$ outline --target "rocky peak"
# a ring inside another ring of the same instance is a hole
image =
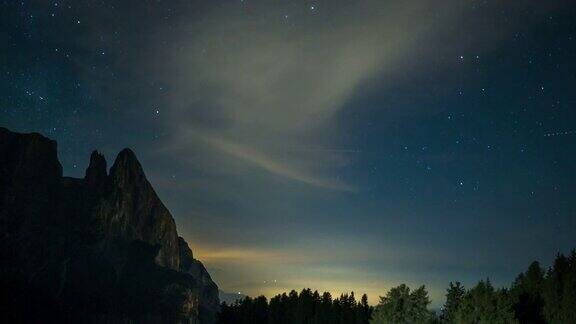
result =
[[[177,230],[174,220],[146,178],[143,170],[133,151],[126,148],[119,153],[110,171],[108,187],[105,197],[97,209],[97,217],[102,220],[106,227],[107,234],[112,238],[125,238],[141,240],[150,244],[157,245],[161,247],[156,258],[158,264],[175,270],[179,270],[179,251]]]
[[[85,179],[86,183],[90,186],[103,183],[107,177],[107,164],[104,156],[97,151],[93,151],[90,158],[90,162],[85,174]]]
[[[93,151],[84,180],[62,176],[62,168],[57,158],[56,142],[37,134],[19,134],[0,127],[0,237],[5,239],[0,247],[0,273],[8,272],[17,279],[5,279],[11,283],[24,283],[25,296],[37,298],[37,291],[46,292],[48,307],[58,314],[74,313],[73,317],[110,315],[104,322],[120,322],[213,323],[219,302],[217,287],[202,264],[193,258],[192,252],[184,240],[178,237],[175,221],[146,178],[141,165],[131,149],[124,149],[118,155],[107,176],[106,161],[100,152]],[[92,300],[99,300],[99,306],[95,308]],[[54,305],[66,306],[61,312]]]
[[[40,211],[54,210],[57,191],[53,189],[58,186],[62,177],[62,168],[57,158],[57,143],[36,133],[26,134],[14,133],[0,126],[0,228],[10,228],[16,231],[19,226],[27,226],[37,220],[36,214]],[[17,213],[17,218],[9,216]]]
[[[137,159],[133,151],[128,148],[124,148],[118,155],[110,171],[110,175],[113,180],[117,184],[121,187],[129,186],[130,185],[139,184],[145,181],[145,176],[141,165]]]
[[[9,164],[14,167],[17,174],[8,175],[10,176],[28,178],[62,177],[62,168],[57,157],[57,143],[37,133],[21,134],[12,132],[5,128],[0,128],[0,161],[6,168]]]

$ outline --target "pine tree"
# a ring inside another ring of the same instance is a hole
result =
[[[481,281],[473,288],[468,291],[464,297],[455,317],[455,322],[461,324],[514,324],[518,322],[515,317],[510,296],[506,290],[495,290],[489,280]]]
[[[296,319],[297,323],[308,324],[312,323],[314,312],[314,302],[313,295],[310,289],[303,289],[300,293],[298,297],[298,302],[296,310]]]
[[[380,297],[380,304],[374,309],[373,318],[369,323],[376,324],[424,324],[429,322],[433,317],[433,315],[427,308],[431,302],[423,285],[411,293],[410,288],[403,284],[390,290],[385,297]]]
[[[544,300],[544,315],[547,321],[551,324],[558,324],[565,323],[564,315],[562,310],[564,286],[564,280],[569,268],[569,261],[564,255],[558,254],[552,267],[548,271],[546,277],[543,294]]]
[[[544,285],[544,272],[539,263],[537,262],[533,262],[525,273],[520,274],[516,279],[511,288],[511,294],[514,304],[514,309],[516,317],[521,323],[532,324],[542,324],[546,323],[543,313],[544,301],[542,296]]]
[[[269,322],[276,324],[288,324],[286,320],[287,314],[287,301],[288,297],[284,292],[282,295],[278,295],[274,297],[270,300],[269,309]]]
[[[357,312],[356,319],[357,317],[356,323],[361,324],[368,324],[371,317],[372,312],[372,308],[368,303],[368,298],[366,294],[362,294],[361,300],[358,304],[356,308],[356,314]]]
[[[447,291],[445,304],[442,310],[441,320],[445,323],[455,323],[455,317],[458,310],[462,302],[464,296],[466,292],[464,286],[459,282],[454,283],[450,282]]]
[[[576,252],[572,251],[570,258],[558,253],[553,266],[547,273],[544,285],[543,293],[544,301],[544,315],[549,324],[572,323],[576,323]]]

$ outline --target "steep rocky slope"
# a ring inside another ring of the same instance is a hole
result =
[[[108,175],[106,161],[100,153],[93,152],[84,179],[62,177],[62,168],[57,158],[56,143],[38,134],[19,134],[0,127],[0,248],[1,302],[5,309],[13,309],[0,315],[11,322],[27,321],[38,322],[54,321],[119,322],[212,323],[218,307],[218,288],[200,261],[195,259],[186,242],[178,236],[174,220],[147,180],[140,164],[131,150],[126,149],[119,153]]]

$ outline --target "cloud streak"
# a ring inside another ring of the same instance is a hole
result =
[[[277,160],[272,159],[261,152],[255,151],[232,142],[223,140],[216,137],[204,137],[204,140],[209,144],[225,153],[259,167],[273,174],[288,178],[289,179],[317,187],[328,189],[354,192],[356,188],[336,180],[320,178],[296,169]]]
[[[352,97],[356,90],[376,75],[393,76],[424,36],[434,32],[434,24],[440,17],[425,14],[432,2],[416,1],[384,4],[378,1],[344,5],[319,4],[313,13],[307,6],[292,7],[261,1],[254,1],[241,6],[230,3],[219,6],[194,22],[184,21],[175,32],[177,40],[168,52],[173,53],[168,64],[169,76],[175,83],[167,103],[170,108],[168,124],[182,131],[173,137],[172,146],[182,151],[193,151],[199,142],[210,145],[213,150],[226,153],[229,159],[242,159],[248,167],[322,189],[354,192],[357,186],[337,179],[339,173],[353,161],[354,150],[293,150],[287,154],[287,147],[338,147],[348,144],[338,136],[339,126],[338,115]],[[188,137],[196,135],[200,141],[191,141]],[[211,161],[205,162],[212,167],[220,165]]]

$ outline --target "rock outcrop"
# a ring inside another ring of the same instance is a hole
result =
[[[19,134],[0,127],[0,259],[0,273],[2,289],[1,302],[4,308],[14,310],[4,315],[9,322],[28,322],[63,321],[68,322],[213,323],[218,307],[218,288],[200,261],[196,260],[186,242],[178,235],[174,220],[147,180],[140,164],[131,150],[126,149],[119,153],[108,175],[106,161],[100,153],[93,152],[84,179],[62,177],[62,168],[57,158],[56,143],[38,134]]]

